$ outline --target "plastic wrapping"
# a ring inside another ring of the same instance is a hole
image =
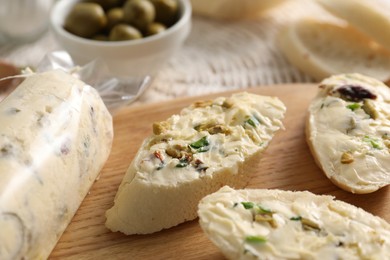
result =
[[[151,76],[139,77],[134,77],[130,75],[127,77],[114,77],[105,63],[101,60],[97,59],[89,63],[82,67],[76,66],[67,52],[62,51],[58,51],[47,54],[35,69],[38,73],[55,69],[60,69],[68,72],[75,76],[84,82],[94,87],[99,93],[110,112],[113,113],[118,109],[127,105],[136,100],[151,83]]]
[[[25,80],[6,98],[0,104],[0,232],[0,259],[46,259],[77,210],[107,159],[111,149],[113,134],[112,117],[96,90],[74,77],[60,70],[27,75]]]

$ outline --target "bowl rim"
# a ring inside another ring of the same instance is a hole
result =
[[[140,39],[121,41],[101,41],[84,38],[80,37],[69,32],[64,29],[62,25],[64,20],[72,5],[81,0],[58,0],[54,5],[51,11],[50,16],[50,20],[51,26],[55,32],[63,37],[74,42],[78,42],[81,44],[85,44],[103,47],[107,47],[134,46],[151,42],[158,41],[159,39],[168,37],[173,34],[188,23],[191,18],[192,12],[192,8],[190,0],[177,0],[181,11],[179,20],[165,31],[162,33],[150,36],[145,37]]]

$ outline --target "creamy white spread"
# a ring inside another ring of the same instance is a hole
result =
[[[223,167],[230,168],[238,161],[244,161],[247,156],[255,153],[260,149],[267,147],[273,133],[281,127],[280,116],[273,118],[266,114],[268,109],[269,113],[276,114],[274,110],[284,111],[283,106],[275,107],[275,101],[271,98],[263,100],[261,104],[257,104],[256,95],[240,94],[227,99],[219,98],[210,103],[201,104],[183,110],[179,116],[173,116],[166,121],[158,124],[166,124],[169,128],[149,139],[148,149],[143,150],[137,158],[138,172],[139,177],[156,184],[169,185],[192,180],[205,175],[210,175],[216,170]],[[199,141],[200,148],[192,147]]]
[[[388,259],[390,255],[390,225],[385,221],[351,205],[343,202],[334,200],[332,196],[320,196],[307,192],[296,192],[276,190],[234,190],[229,187],[224,187],[217,192],[208,196],[201,200],[198,212],[201,226],[208,236],[221,250],[228,259]]]
[[[309,110],[310,114],[308,123],[309,133],[309,140],[312,144],[314,153],[327,176],[352,192],[363,193],[371,192],[390,183],[390,89],[382,83],[373,79],[357,74],[332,76],[321,83],[321,90],[310,106]]]
[[[46,259],[75,213],[106,160],[110,152],[113,135],[112,118],[96,90],[66,73],[58,70],[28,76],[18,88],[0,103],[0,259]]]
[[[266,149],[275,132],[281,128],[285,110],[284,104],[276,98],[263,96],[242,92],[227,98],[221,97],[214,100],[197,102],[191,106],[182,110],[179,115],[174,115],[165,121],[153,124],[154,134],[145,140],[124,177],[115,199],[115,206],[107,212],[107,220],[106,225],[113,230],[119,230],[125,233],[146,233],[177,224],[196,217],[196,206],[201,196],[215,190],[228,181],[237,176],[237,185],[242,186],[242,165],[250,158]],[[166,216],[166,223],[160,212],[150,210],[146,213],[138,213],[140,204],[148,205],[162,202]],[[194,194],[187,198],[183,198],[179,195],[180,191]],[[179,213],[183,209],[189,216],[184,217]],[[179,197],[172,200],[176,193]],[[142,191],[142,195],[136,195]]]

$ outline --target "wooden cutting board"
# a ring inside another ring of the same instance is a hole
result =
[[[126,236],[120,233],[113,233],[104,227],[105,217],[105,211],[112,206],[115,194],[125,172],[144,138],[152,133],[152,122],[164,120],[196,100],[209,99],[218,96],[229,96],[232,92],[226,92],[208,96],[179,99],[164,103],[144,105],[126,108],[118,112],[114,117],[114,130],[115,136],[111,154],[99,178],[93,186],[70,224],[64,233],[51,255],[51,259],[195,259],[225,259],[219,251],[204,235],[198,224],[198,220],[185,223],[173,228],[149,235],[138,235]],[[285,130],[278,132],[257,167],[256,173],[248,187],[253,188],[276,188],[286,190],[308,190],[317,194],[328,194],[333,195],[338,199],[351,203],[385,219],[390,223],[390,188],[386,187],[372,194],[362,195],[351,194],[336,187],[324,176],[314,162],[305,140],[304,127],[307,106],[317,91],[316,85],[305,84],[285,85],[265,86],[248,89],[246,91],[264,95],[278,96],[288,108],[284,122]]]

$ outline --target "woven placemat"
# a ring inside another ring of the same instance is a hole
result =
[[[237,21],[224,21],[193,15],[191,32],[183,47],[166,65],[155,77],[148,88],[134,103],[148,103],[172,99],[179,97],[199,95],[237,89],[243,89],[255,86],[302,82],[314,82],[311,78],[301,72],[289,63],[279,49],[276,36],[281,27],[303,16],[327,16],[326,12],[310,0],[287,0],[285,3],[255,18]],[[34,66],[49,52],[60,50],[53,36],[48,32],[36,42],[21,46],[6,46],[0,47],[0,58],[22,67],[27,66]]]

